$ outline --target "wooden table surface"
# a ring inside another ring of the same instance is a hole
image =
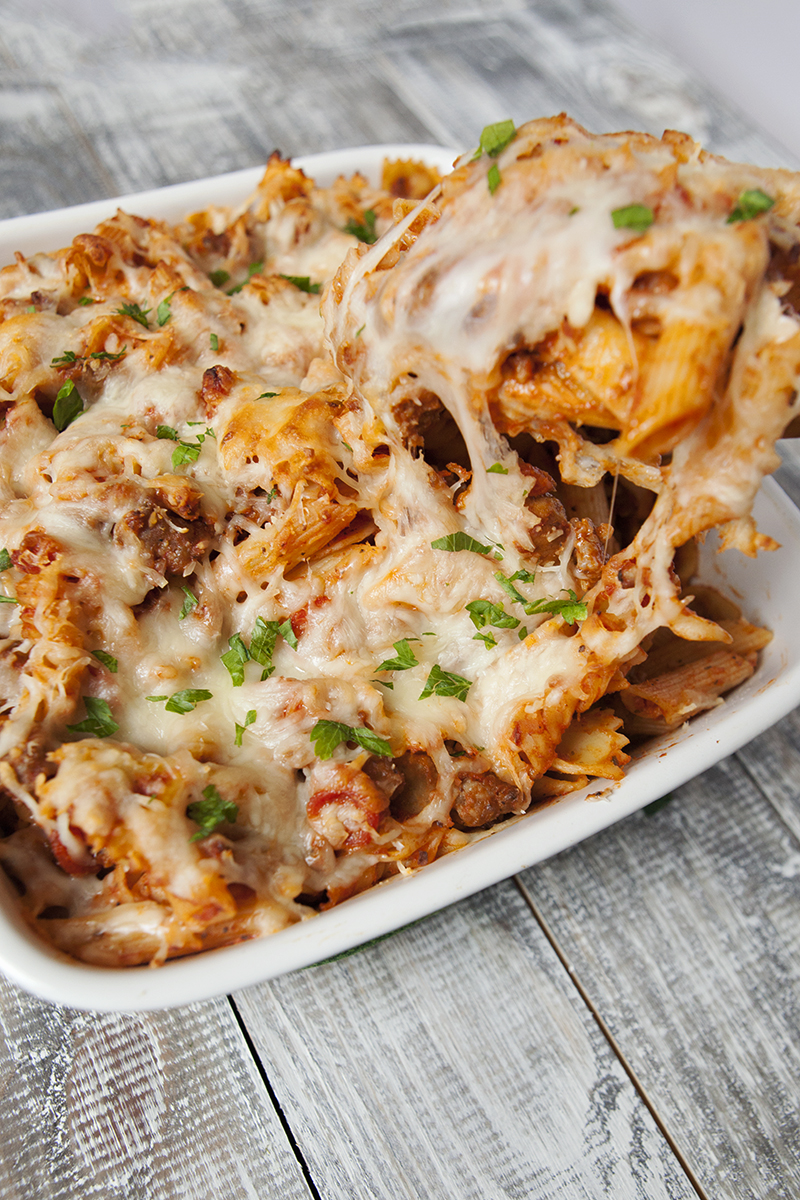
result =
[[[800,1193],[800,718],[795,714],[681,790],[658,813],[636,815],[583,844],[350,958],[206,1003],[152,1015],[98,1016],[40,1003],[0,978],[0,1197],[132,1200],[267,1198],[492,1200],[497,1198],[797,1197]],[[685,128],[715,151],[772,165],[791,162],[784,151],[598,0],[407,0],[393,6],[362,0],[3,0],[0,30],[0,217],[41,210],[258,164],[277,146],[287,155],[372,142],[425,141],[472,146],[484,124],[509,116],[519,121],[565,109],[593,130]],[[790,459],[781,480],[800,499],[800,467]]]

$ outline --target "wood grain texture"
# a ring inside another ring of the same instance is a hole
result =
[[[240,1200],[301,1200],[310,1194],[295,1156],[264,1089],[228,1004],[222,1000],[173,1012],[141,1016],[87,1014],[37,1003],[0,979],[0,1195],[7,1200],[203,1200],[216,1196]]]
[[[237,995],[236,1000],[314,1178],[326,1200],[418,1200],[493,1200],[500,1197],[621,1198],[693,1197],[695,1193],[678,1168],[667,1145],[512,884],[507,882],[339,963],[326,964]]]
[[[522,877],[539,913],[604,1019],[664,1122],[711,1197],[795,1197],[800,1191],[800,1117],[797,1104],[797,1079],[800,1072],[800,876],[797,844],[775,819],[773,810],[733,758],[682,788],[674,800],[652,817],[641,813]]]

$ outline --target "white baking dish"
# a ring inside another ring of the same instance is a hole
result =
[[[107,1011],[155,1009],[197,1001],[260,982],[329,957],[427,915],[569,847],[665,794],[745,744],[800,703],[800,624],[787,601],[796,591],[796,564],[800,559],[800,514],[774,483],[767,481],[754,509],[759,528],[779,541],[783,549],[751,561],[734,551],[717,557],[711,536],[702,551],[702,578],[737,597],[747,617],[769,627],[775,635],[753,677],[735,691],[725,703],[639,753],[621,784],[599,782],[550,806],[504,825],[467,848],[405,877],[397,877],[325,913],[261,940],[170,962],[159,968],[108,969],[85,966],[52,949],[30,932],[20,914],[12,886],[0,871],[0,968],[19,984],[46,999],[77,1007]],[[0,222],[0,263],[12,261],[15,249],[27,253],[66,245],[76,233],[89,230],[119,207],[138,213],[172,219],[212,204],[238,204],[257,183],[261,167],[200,181]],[[380,146],[325,153],[295,160],[324,186],[341,173],[359,170],[376,181],[383,157],[421,157],[447,171],[456,152],[431,146]]]

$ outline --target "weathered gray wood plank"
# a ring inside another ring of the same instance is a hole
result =
[[[0,978],[0,1194],[6,1200],[208,1200],[211,1196],[234,1200],[298,1200],[311,1194],[290,1145],[259,1078],[228,1004],[223,1000],[173,1012],[141,1016],[92,1015],[40,1004]]]
[[[796,1084],[800,1069],[800,877],[798,848],[734,758],[682,788],[676,799],[651,817],[641,813],[565,854],[523,874],[524,882],[538,911],[635,1072],[667,1128],[709,1194],[716,1197],[794,1197],[800,1192],[800,1119]]]
[[[339,963],[327,964],[236,995],[236,1000],[315,1181],[326,1200],[419,1200],[492,1200],[502,1197],[572,1200],[610,1195],[619,1198],[695,1197],[653,1121],[512,884],[507,882]]]

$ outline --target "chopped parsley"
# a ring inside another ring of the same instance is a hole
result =
[[[191,444],[180,442],[172,454],[172,463],[173,469],[190,462],[196,462],[200,456],[201,448],[201,444]]]
[[[728,224],[751,219],[771,209],[776,201],[759,188],[744,190],[739,197],[737,202],[727,219]]]
[[[190,803],[186,810],[186,816],[200,827],[198,831],[189,839],[191,843],[201,840],[213,833],[221,824],[235,822],[238,815],[238,807],[235,803],[223,799],[215,786],[211,784],[202,790],[204,800]]]
[[[246,713],[244,724],[235,723],[235,745],[241,748],[243,735],[247,728],[254,723],[257,717],[257,713],[255,709],[251,709]]]
[[[0,550],[0,572],[3,572],[11,568],[13,564],[9,552],[5,547]]]
[[[293,630],[290,617],[278,626],[278,631],[290,647],[296,651],[298,648],[298,640]]]
[[[51,366],[55,367],[60,366],[70,365],[74,364],[80,360],[74,351],[68,350],[61,355],[51,360]]]
[[[147,318],[152,309],[142,309],[137,303],[126,303],[114,311],[118,314],[128,316],[146,329],[149,329],[149,324]]]
[[[395,657],[384,660],[375,670],[384,671],[406,670],[418,665],[418,661],[410,647],[407,638],[394,643],[394,648],[397,652]]]
[[[253,633],[250,640],[249,656],[263,668],[261,681],[266,680],[275,670],[272,660],[280,628],[280,623],[276,621],[265,621],[262,617],[258,617],[255,623]]]
[[[645,205],[635,203],[613,210],[611,216],[614,228],[619,229],[630,229],[637,233],[644,233],[654,221],[654,215],[652,209]]]
[[[68,725],[67,729],[73,732],[85,733],[100,738],[104,738],[112,735],[119,730],[119,726],[114,720],[108,702],[100,698],[85,696],[83,701],[87,715],[84,720],[74,725]]]
[[[362,324],[356,332],[354,336],[356,339],[360,337],[364,330],[367,324]]]
[[[192,591],[186,586],[182,586],[182,591],[185,597],[178,617],[179,621],[185,619],[198,605],[198,599]]]
[[[240,293],[245,285],[254,275],[263,271],[264,265],[262,260],[248,266],[246,280],[238,285],[228,290],[227,294],[230,296]]]
[[[515,629],[520,623],[518,619],[505,612],[502,604],[495,604],[487,600],[482,599],[468,603],[465,607],[470,614],[470,618],[477,629],[482,629],[489,625],[499,628]]]
[[[273,398],[279,394],[276,392],[263,392],[256,398],[258,399],[269,398]]]
[[[321,283],[311,283],[309,275],[304,277],[281,274],[281,277],[291,283],[300,290],[306,293],[313,294],[319,294],[322,286]]]
[[[153,702],[166,702],[165,711],[183,714],[193,711],[198,703],[212,698],[213,693],[205,689],[185,689],[175,693],[170,697],[163,695],[146,696],[147,700]]]
[[[479,640],[483,642],[488,650],[497,646],[497,640],[491,630],[476,633],[473,637],[473,640]]]
[[[330,720],[319,720],[310,731],[310,737],[314,745],[315,752],[321,760],[329,759],[342,742],[353,742],[374,754],[381,756],[392,756],[391,744],[368,728],[351,726]]]
[[[102,650],[95,650],[91,652],[94,657],[112,673],[118,673],[118,660],[110,654]]]
[[[234,687],[242,686],[244,682],[244,667],[250,656],[249,652],[242,639],[241,634],[237,633],[228,639],[229,649],[221,656],[221,660],[229,673]]]
[[[78,302],[80,306],[88,306],[94,304],[95,302],[94,298],[90,296],[85,296],[80,298]]]
[[[212,351],[217,352],[219,349],[219,341],[217,333],[210,333],[210,347]]]
[[[497,157],[516,136],[516,129],[514,123],[510,118],[485,126],[481,133],[479,141],[479,153],[484,153],[492,157]]]
[[[531,601],[522,595],[514,585],[514,580],[533,583],[536,575],[523,569],[516,572],[509,578],[499,572],[495,573],[495,579],[514,601],[522,605],[527,616],[548,613],[561,616],[569,625],[587,618],[587,608],[584,602],[579,601],[573,589],[565,589],[569,597],[564,600],[552,599],[554,600],[542,599]]]
[[[53,410],[53,422],[56,428],[60,432],[67,428],[83,411],[83,401],[72,380],[68,380],[58,391]]]
[[[473,683],[460,675],[442,670],[438,665],[434,665],[431,670],[419,699],[423,699],[433,695],[445,697],[454,697],[460,700],[464,701]]]
[[[344,228],[344,232],[352,235],[356,237],[362,242],[368,244],[373,244],[377,241],[376,224],[376,212],[372,209],[364,210],[362,223],[357,222],[354,218],[350,218]]]
[[[4,595],[0,595],[0,603],[20,604],[16,598]]]
[[[266,494],[265,499],[267,503],[272,503],[275,499],[278,492],[277,485],[273,485],[269,492]]]
[[[156,429],[156,438],[177,441],[178,441],[178,434],[176,429],[167,425],[158,425]]]
[[[483,544],[464,532],[460,530],[436,539],[431,542],[431,547],[435,549],[453,552],[466,550],[484,555],[492,553],[492,546]]]
[[[490,194],[494,194],[502,182],[499,168],[497,164],[493,163],[490,167],[487,173],[487,183]]]
[[[165,299],[160,302],[157,308],[156,315],[157,323],[159,327],[163,327],[169,320],[171,316],[171,302],[174,292],[168,295]]]
[[[487,468],[487,473],[496,474],[508,475],[509,470],[497,462]]]
[[[120,352],[114,353],[103,350],[99,351],[91,352],[89,356],[92,360],[107,361],[111,362],[119,360],[125,356],[127,352],[127,346],[124,346]]]
[[[209,278],[211,282],[215,287],[220,288],[231,279],[229,272],[223,269],[217,269],[209,273]]]

